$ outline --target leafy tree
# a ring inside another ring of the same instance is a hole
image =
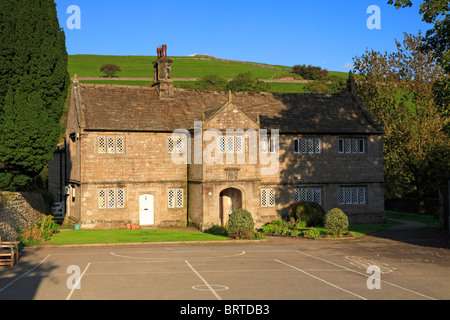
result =
[[[259,80],[254,76],[252,72],[248,72],[244,73],[240,73],[228,83],[225,87],[226,90],[230,90],[236,92],[240,91],[251,92],[260,92],[267,91],[269,87],[265,82]]]
[[[120,66],[113,64],[105,64],[100,67],[100,71],[104,73],[110,78],[114,76],[115,76],[116,73],[121,71]]]
[[[209,75],[206,75],[199,80],[195,85],[195,89],[201,90],[218,91],[222,91],[224,90],[227,83],[227,80],[224,79],[217,75],[213,74]]]
[[[59,123],[63,110],[70,79],[67,70],[68,57],[65,45],[65,37],[64,32],[60,27],[57,17],[56,6],[53,0],[30,0],[25,4],[19,0],[0,1],[0,190],[16,190],[27,186],[32,178],[38,175],[51,160],[59,137]]]
[[[422,20],[429,24],[433,24],[433,27],[426,32],[426,36],[423,40],[422,45],[422,49],[429,52],[433,52],[434,57],[439,61],[448,74],[450,74],[450,2],[447,0],[424,0],[420,6],[420,13],[422,16]],[[397,8],[412,7],[412,0],[389,0],[387,4],[393,4]]]
[[[303,65],[296,65],[292,67],[292,72],[301,76],[305,79],[308,80],[319,80],[327,77],[329,72],[325,69],[320,68],[322,67],[307,65],[309,66]]]
[[[378,121],[382,122],[385,128],[384,149],[386,192],[386,197],[399,197],[411,192],[416,192],[419,200],[419,212],[425,212],[424,197],[433,190],[436,174],[450,174],[450,141],[443,130],[449,121],[441,107],[436,104],[433,92],[436,83],[446,77],[443,69],[434,57],[434,53],[420,50],[421,43],[423,39],[421,35],[416,36],[406,34],[403,43],[396,41],[397,51],[389,54],[366,50],[362,57],[354,57],[354,72],[358,74],[357,85],[357,91],[366,106]]]

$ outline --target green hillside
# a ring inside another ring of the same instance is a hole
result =
[[[104,64],[114,64],[119,65],[122,71],[117,75],[124,78],[149,78],[153,77],[153,66],[152,62],[156,60],[157,56],[112,56],[90,55],[71,55],[69,58],[69,73],[72,77],[75,73],[80,77],[100,77],[104,75],[98,70]],[[174,60],[172,67],[172,78],[198,78],[210,74],[216,74],[224,78],[233,78],[239,73],[251,71],[257,77],[261,79],[269,79],[277,74],[290,73],[251,65],[234,62],[226,62],[203,58],[193,57],[169,57]],[[275,66],[279,68],[290,68],[286,67]]]
[[[88,83],[129,85],[142,86],[151,86],[153,83],[142,78],[153,78],[153,62],[158,58],[155,56],[116,56],[94,55],[71,55],[69,58],[69,73],[72,78],[76,73],[81,82]],[[186,79],[185,81],[174,81],[174,87],[180,87],[206,75],[215,74],[223,78],[230,79],[241,73],[250,72],[259,79],[283,81],[285,80],[280,80],[294,75],[289,72],[290,67],[286,66],[252,63],[258,65],[252,65],[246,62],[228,61],[219,61],[215,59],[206,57],[169,57],[175,61],[172,62],[172,78],[181,80]],[[284,82],[271,82],[269,92],[286,93],[294,93],[307,92],[306,88],[307,84],[293,81],[286,80]],[[105,78],[101,79],[105,75],[100,72],[100,67],[104,64],[115,64],[120,66],[121,70],[114,79]],[[328,75],[334,75],[344,79],[348,77],[347,73],[330,71]],[[97,79],[83,79],[81,78],[99,78]],[[302,79],[296,75],[297,79]]]

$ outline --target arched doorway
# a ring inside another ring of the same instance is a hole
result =
[[[227,188],[220,193],[219,213],[221,223],[224,227],[227,224],[229,215],[234,211],[238,209],[242,208],[242,193],[239,189],[233,188]]]

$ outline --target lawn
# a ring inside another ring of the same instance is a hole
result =
[[[180,242],[199,241],[216,241],[229,239],[227,237],[198,232],[171,231],[155,230],[81,230],[77,231],[71,230],[69,231],[62,231],[55,235],[48,241],[44,244],[60,245],[77,244],[98,244],[121,243],[132,243],[155,242],[172,242],[176,241]]]

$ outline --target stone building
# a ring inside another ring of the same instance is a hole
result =
[[[348,93],[340,95],[209,92],[174,88],[171,76],[171,61],[164,50],[160,50],[154,63],[155,85],[151,87],[81,84],[75,79],[73,83],[67,124],[65,149],[67,161],[64,174],[67,187],[66,217],[86,229],[124,228],[127,223],[160,226],[179,226],[194,225],[202,230],[214,224],[226,224],[229,213],[241,207],[249,211],[258,226],[287,214],[287,205],[298,200],[316,201],[327,210],[338,207],[348,214],[351,223],[377,223],[385,220],[383,185],[383,130],[364,107],[354,92],[354,83],[350,76]]]

